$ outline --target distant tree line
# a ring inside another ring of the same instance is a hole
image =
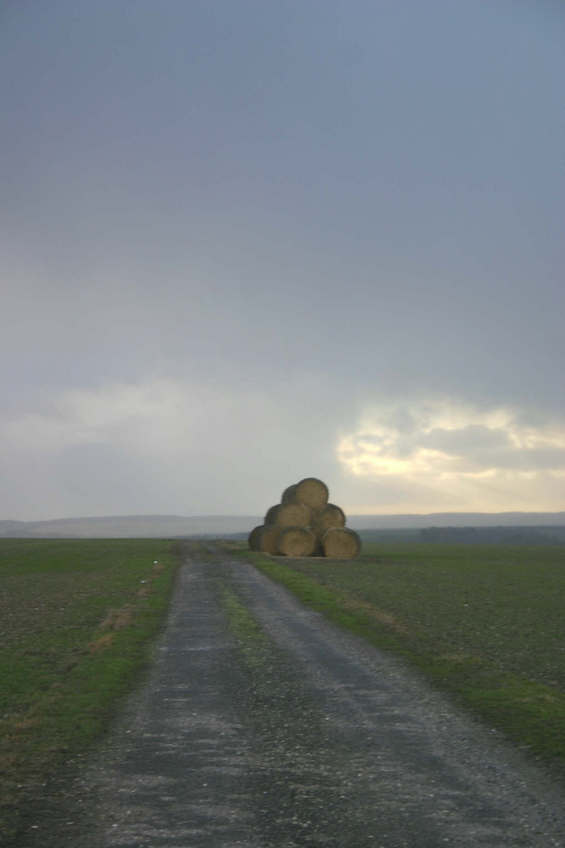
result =
[[[561,526],[547,527],[510,527],[506,526],[476,527],[431,527],[420,530],[420,541],[434,543],[473,544],[546,545],[560,545],[565,544],[565,527]]]

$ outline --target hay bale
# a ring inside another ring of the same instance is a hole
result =
[[[278,505],[274,523],[280,527],[308,527],[311,522],[312,512],[310,507],[303,503],[290,503]]]
[[[281,503],[286,504],[296,502],[295,494],[296,490],[296,484],[293,484],[285,489],[281,497]]]
[[[280,527],[276,525],[263,525],[259,537],[259,550],[264,553],[274,555],[278,553],[278,538],[281,531]]]
[[[346,522],[345,514],[339,506],[328,503],[326,506],[312,511],[312,528],[320,538],[328,529],[336,527],[344,527]]]
[[[296,502],[303,503],[314,509],[319,509],[325,506],[328,502],[329,493],[328,488],[324,482],[316,478],[308,477],[296,484],[293,497]]]
[[[330,558],[347,559],[353,559],[359,555],[361,548],[361,542],[358,534],[347,528],[343,527],[341,528],[331,528],[327,530],[321,540],[325,556]]]
[[[260,551],[260,544],[261,532],[263,528],[263,525],[259,525],[254,528],[249,534],[248,538],[248,542],[250,550],[255,551]]]
[[[278,553],[284,556],[297,557],[308,557],[313,554],[316,544],[316,539],[312,531],[305,527],[285,527],[281,529],[278,539]]]
[[[265,516],[264,524],[276,524],[276,518],[278,511],[280,507],[280,504],[276,504],[278,505],[271,506],[268,510]]]

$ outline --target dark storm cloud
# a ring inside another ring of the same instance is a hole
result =
[[[0,426],[10,445],[8,485],[2,513],[25,518],[31,508],[20,494],[41,470],[34,511],[74,511],[72,489],[84,492],[79,510],[148,511],[253,511],[258,497],[300,476],[304,465],[348,488],[351,503],[383,505],[338,459],[342,435],[357,434],[372,407],[379,407],[380,423],[396,434],[380,451],[408,461],[416,450],[433,447],[478,470],[561,467],[559,440],[516,446],[508,433],[476,414],[454,427],[422,428],[422,409],[445,399],[476,411],[509,408],[522,429],[562,431],[565,412],[561,365],[565,356],[562,222],[564,217],[563,12],[546,4],[455,5],[439,0],[430,3],[250,2],[87,3],[61,0],[49,5],[17,4],[3,13],[0,59],[3,152],[0,218],[4,315],[0,344],[3,397]],[[388,507],[425,510],[433,490],[384,476],[389,482]],[[110,503],[96,469],[118,467],[123,452],[124,477],[139,481],[134,492],[123,485]],[[182,465],[190,467],[194,488],[183,489]],[[189,419],[191,438],[180,436]]]

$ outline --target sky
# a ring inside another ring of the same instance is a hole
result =
[[[102,0],[0,1],[0,271],[1,275],[0,518],[24,520],[128,514],[262,514],[288,485],[306,476],[321,477],[330,487],[330,499],[351,514],[565,510],[565,9],[551,0],[427,0]]]

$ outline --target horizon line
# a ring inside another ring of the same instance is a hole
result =
[[[20,519],[12,518],[0,519],[0,522],[29,523],[34,523],[58,521],[69,521],[92,520],[162,518],[174,519],[241,518],[260,517],[264,513],[256,512],[248,512],[244,513],[197,513],[189,514],[167,513],[128,513],[93,515],[70,515],[48,518],[40,518]],[[458,510],[423,512],[348,512],[348,516],[363,517],[416,517],[420,518],[439,515],[446,516],[471,515],[491,516],[502,515],[536,515],[540,514],[561,515],[565,514],[565,509],[560,510],[540,509],[506,510],[486,511],[469,509],[471,510]]]

